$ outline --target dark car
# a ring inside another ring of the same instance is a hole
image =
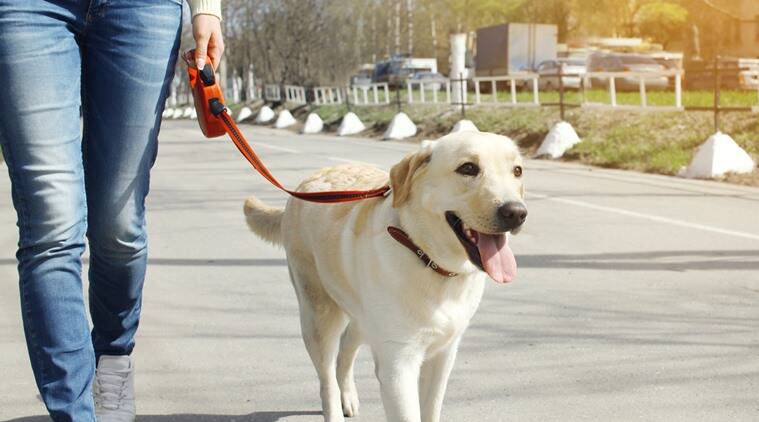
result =
[[[622,72],[651,73],[651,76],[645,76],[645,85],[647,90],[656,89],[666,89],[669,85],[669,78],[661,74],[666,71],[665,67],[652,58],[647,56],[630,54],[593,54],[588,60],[588,73],[601,72]],[[620,91],[630,91],[639,89],[640,77],[636,76],[629,77],[615,77],[615,88]],[[590,77],[590,83],[593,88],[606,88],[609,84],[609,77]]]

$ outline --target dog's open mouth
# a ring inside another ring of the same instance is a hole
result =
[[[449,211],[445,215],[447,221],[466,251],[471,262],[486,273],[495,281],[501,283],[507,283],[513,280],[516,276],[517,267],[515,257],[508,244],[507,233],[488,234],[479,232],[469,227],[453,212]]]

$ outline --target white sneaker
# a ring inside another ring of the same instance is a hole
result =
[[[100,357],[93,385],[93,394],[95,405],[95,411],[98,422],[134,422],[136,415],[134,392],[134,366],[130,356],[108,356],[104,355]]]

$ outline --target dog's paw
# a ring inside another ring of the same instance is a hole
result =
[[[344,416],[349,417],[353,417],[358,416],[359,412],[359,401],[357,392],[354,390],[349,391],[341,392],[342,407]]]

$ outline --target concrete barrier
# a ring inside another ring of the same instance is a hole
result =
[[[308,115],[303,128],[302,131],[303,134],[313,134],[321,132],[323,129],[323,121],[318,114],[312,112]]]
[[[540,146],[536,153],[536,157],[547,156],[554,159],[559,158],[569,149],[576,144],[582,142],[570,123],[563,121],[557,123],[552,127]]]
[[[253,114],[252,109],[249,107],[245,106],[240,109],[240,110],[236,119],[236,122],[239,123],[244,121],[250,118]]]
[[[290,111],[284,108],[279,114],[275,123],[275,128],[281,129],[289,127],[297,123],[296,119],[292,115]]]
[[[479,132],[479,130],[471,120],[463,119],[457,122],[454,126],[450,133],[454,133],[467,131],[474,132]]]
[[[729,135],[718,132],[707,139],[705,143],[700,146],[689,166],[681,171],[679,175],[684,177],[693,178],[713,178],[722,176],[728,173],[751,173],[755,168],[755,164],[747,152],[740,147]]]
[[[408,115],[402,112],[400,112],[394,116],[384,134],[382,139],[389,140],[399,140],[414,136],[418,130],[415,125],[408,116]]]
[[[265,105],[260,109],[255,121],[256,123],[263,124],[268,123],[275,118],[275,113],[270,107]]]
[[[350,135],[357,134],[365,130],[365,125],[361,121],[356,114],[352,112],[348,112],[343,118],[339,127],[338,126],[337,135],[340,136],[346,136]]]

